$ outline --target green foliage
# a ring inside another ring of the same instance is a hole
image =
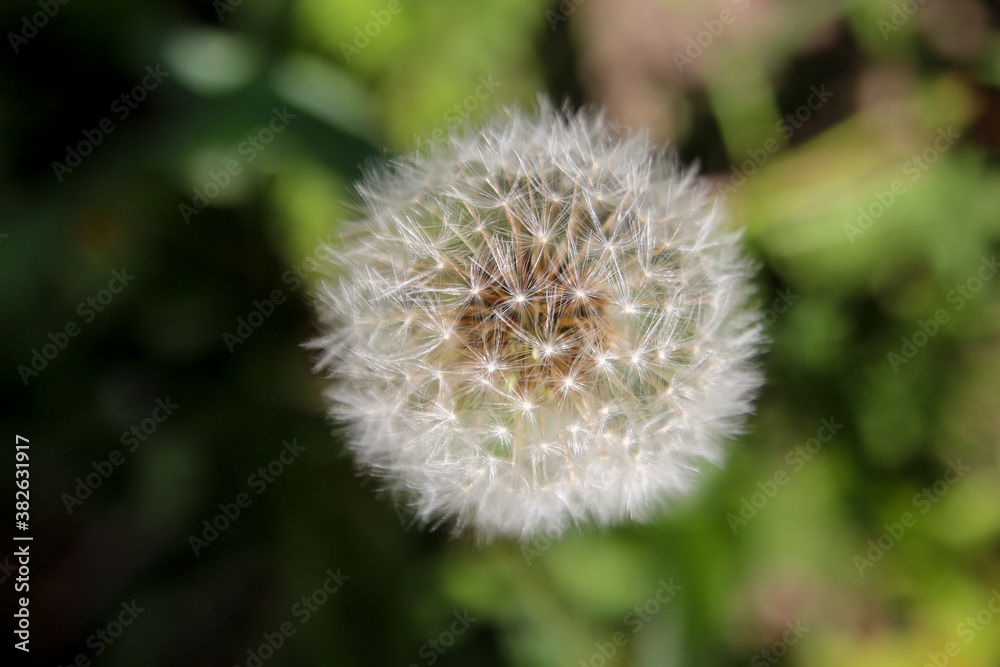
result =
[[[984,2],[965,0],[970,23],[948,23],[944,0],[928,0],[895,31],[879,27],[904,1],[749,3],[680,77],[671,58],[720,11],[695,2],[652,2],[648,13],[596,0],[490,2],[345,0],[87,3],[73,0],[9,55],[0,75],[0,292],[5,432],[31,438],[38,654],[67,665],[125,601],[137,598],[148,610],[99,660],[102,665],[239,664],[286,620],[297,630],[265,665],[558,665],[769,664],[763,656],[797,620],[810,629],[779,659],[784,665],[920,665],[955,641],[957,665],[993,665],[1000,657],[1000,618],[974,632],[969,624],[1000,586],[995,545],[999,536],[1000,284],[988,267],[998,251],[1000,33]],[[765,310],[782,290],[796,298],[772,314],[766,385],[756,415],[722,470],[707,470],[697,496],[667,509],[659,522],[601,533],[585,528],[562,542],[477,544],[408,528],[408,517],[352,471],[339,435],[324,420],[310,353],[299,346],[315,333],[308,305],[320,246],[350,214],[359,165],[515,102],[528,106],[545,89],[662,120],[675,147],[717,179],[763,268],[759,282]],[[181,406],[70,514],[63,500],[166,395]],[[197,557],[188,540],[243,491],[253,502]],[[294,437],[307,450],[258,496],[247,480]],[[89,321],[80,308],[123,266],[137,278]],[[339,568],[350,578],[304,622],[295,609]],[[158,63],[171,74],[122,117],[114,101],[131,92]],[[788,136],[777,128],[824,83],[835,93]],[[6,29],[19,34],[37,3],[13,1],[0,10]],[[71,321],[82,329],[51,359],[31,360]],[[277,290],[283,298],[257,327],[249,316]],[[100,138],[76,167],[70,154],[91,136]],[[651,603],[671,579],[682,587],[669,601]],[[651,31],[631,40],[612,19]],[[454,614],[466,611],[477,620],[457,633]],[[628,68],[653,52],[659,69]],[[952,483],[946,473],[957,462],[970,468]],[[500,85],[477,98],[484,76]],[[553,31],[545,11],[566,13]],[[821,419],[842,424],[830,439]],[[949,127],[958,139],[934,146]]]

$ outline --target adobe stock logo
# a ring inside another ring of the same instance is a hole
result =
[[[39,10],[31,15],[22,17],[21,29],[17,32],[8,32],[7,38],[15,54],[19,52],[20,48],[37,35],[39,30],[48,24],[60,11],[62,7],[70,2],[70,0],[39,0],[38,4]]]
[[[457,638],[464,634],[478,619],[470,614],[467,609],[462,612],[454,612],[452,616],[455,620],[435,638],[429,640],[421,646],[417,655],[423,660],[425,665],[434,665],[441,656],[456,643]],[[420,667],[420,663],[411,663],[409,667]]]
[[[279,652],[286,643],[295,635],[299,628],[307,623],[328,602],[331,597],[341,589],[351,576],[343,573],[339,566],[335,572],[329,568],[325,570],[326,579],[310,593],[305,595],[291,607],[290,613],[298,622],[298,628],[292,620],[286,620],[278,625],[274,631],[261,633],[261,643],[246,649],[246,659],[244,663],[233,665],[238,667],[261,667]]]
[[[479,75],[478,80],[479,84],[469,96],[451,106],[443,115],[443,119],[447,127],[437,126],[426,136],[417,136],[417,150],[433,153],[438,147],[447,141],[449,128],[456,131],[489,99],[502,84],[501,82],[494,80],[494,74],[489,75]]]
[[[243,160],[229,159],[218,171],[209,170],[208,177],[200,187],[192,188],[192,196],[190,203],[182,202],[178,207],[178,211],[185,224],[190,224],[191,220],[196,217],[231,184],[233,178],[241,174],[246,166],[254,161],[298,115],[289,111],[286,105],[280,110],[276,107],[272,108],[272,116],[266,124],[244,138],[234,150]]]
[[[884,41],[888,41],[891,34],[900,30],[921,7],[930,0],[904,0],[894,5],[889,19],[881,19],[877,22],[877,26]]]
[[[255,498],[245,491],[237,494],[232,502],[223,502],[218,504],[219,512],[215,516],[203,520],[200,533],[193,533],[187,538],[195,556],[199,555],[210,546],[252,505]],[[246,484],[258,496],[264,493],[290,465],[296,461],[306,448],[297,444],[297,439],[293,438],[290,442],[286,440],[282,442],[282,448],[277,456],[266,465],[260,467],[248,476]]]
[[[727,26],[735,22],[739,13],[743,12],[750,5],[750,0],[731,0],[737,9],[723,9],[715,19],[706,19],[702,21],[704,29],[696,34],[688,37],[684,52],[674,52],[672,59],[680,74],[684,72],[685,67],[694,63],[715,41],[725,30]]]
[[[830,442],[843,427],[832,415],[829,419],[820,419],[821,425],[814,437],[807,440],[803,445],[799,445],[787,451],[784,460],[791,470],[779,469],[774,472],[771,478],[756,483],[757,490],[748,497],[742,496],[738,515],[731,512],[726,515],[726,520],[734,534],[744,527],[779,493],[780,489],[790,482],[794,474],[802,470],[819,452],[825,444]]]
[[[907,531],[915,526],[920,515],[925,515],[971,470],[970,466],[963,465],[961,459],[946,462],[948,467],[941,478],[914,495],[911,500],[911,505],[919,511],[919,516],[908,510],[899,515],[897,521],[883,523],[884,532],[877,537],[867,541],[868,548],[864,554],[856,554],[852,560],[861,578],[865,575],[865,570],[872,567],[884,557],[887,552],[894,548],[907,533]]]
[[[74,319],[70,319],[62,328],[47,335],[49,342],[45,343],[39,348],[32,348],[29,364],[18,364],[17,370],[24,386],[28,386],[31,380],[36,377],[49,366],[69,344],[71,339],[81,334],[82,326]],[[76,312],[83,320],[84,324],[90,324],[124,289],[135,277],[128,273],[126,266],[112,272],[112,278],[108,281],[107,286],[78,304]]]
[[[126,448],[124,452],[118,449],[112,450],[104,461],[91,461],[92,472],[84,476],[77,477],[73,493],[63,493],[61,499],[68,513],[72,515],[76,507],[81,505],[114,474],[115,470],[126,462],[125,453],[133,453],[156,432],[161,424],[167,421],[180,406],[171,401],[170,395],[163,399],[156,399],[151,415],[122,433],[120,439],[121,444]]]
[[[826,83],[814,85],[809,88],[810,94],[802,104],[775,122],[774,129],[787,142],[818,112],[835,93],[827,89]],[[731,178],[722,188],[723,192],[729,194],[739,189],[767,163],[771,157],[781,151],[783,144],[776,136],[771,136],[757,148],[746,150],[747,159],[731,166]]]
[[[88,666],[92,664],[92,658],[87,655],[92,654],[93,658],[97,658],[106,652],[125,631],[129,627],[133,624],[146,609],[138,606],[136,600],[132,598],[131,602],[121,602],[121,610],[109,623],[88,636],[84,643],[89,650],[77,654],[65,667],[75,667]],[[57,667],[63,667],[62,663]]]
[[[545,12],[545,16],[552,31],[556,30],[559,24],[564,22],[575,12],[579,5],[583,4],[587,0],[562,0],[559,4],[556,12],[550,9]]]
[[[853,243],[870,229],[894,204],[914,184],[940,159],[942,155],[954,146],[961,137],[950,125],[946,128],[939,128],[933,144],[920,153],[914,155],[901,166],[903,176],[909,176],[908,180],[898,178],[891,182],[886,190],[877,190],[873,192],[873,200],[867,206],[858,206],[855,224],[844,222],[843,229],[849,242]]]
[[[780,638],[767,647],[758,652],[750,661],[751,667],[764,667],[775,664],[789,653],[791,647],[795,646],[810,629],[802,624],[801,619],[794,622],[788,621],[784,624],[787,629]]]
[[[283,290],[276,288],[270,294],[270,298],[262,301],[254,300],[253,304],[254,308],[245,317],[241,316],[236,319],[236,326],[232,333],[228,331],[222,334],[222,339],[230,353],[233,354],[238,346],[246,342],[253,334],[268,318],[272,316],[278,306],[285,303],[287,298]]]
[[[901,345],[898,352],[890,351],[887,355],[887,359],[895,373],[899,373],[900,367],[907,364],[940,332],[942,327],[951,321],[951,314],[945,308],[939,308],[930,319],[918,321],[919,330],[901,338]],[[956,285],[946,296],[946,301],[952,305],[952,311],[957,312],[963,309],[969,300],[975,297],[1000,271],[1000,265],[995,254],[991,258],[983,257],[976,273],[963,282]]]
[[[623,631],[617,631],[606,641],[594,643],[594,652],[586,658],[580,658],[578,662],[579,667],[608,667],[618,663],[615,658],[619,651],[628,645],[633,636],[637,634],[660,613],[664,606],[674,599],[683,588],[681,584],[675,583],[672,576],[669,580],[659,579],[657,589],[641,606],[637,606],[623,618],[623,622],[631,631],[631,635]]]
[[[51,163],[55,176],[60,183],[103,143],[104,139],[116,129],[116,121],[109,116],[104,118],[92,129],[83,129],[82,138],[75,145],[65,145],[65,156],[62,162],[56,160]],[[171,73],[163,70],[159,64],[145,67],[146,74],[140,83],[113,100],[109,107],[109,111],[114,114],[118,122],[124,122],[132,113]]]
[[[354,36],[351,45],[344,41],[340,42],[341,51],[347,63],[351,63],[354,57],[358,55],[371,44],[372,40],[377,38],[385,27],[389,25],[394,17],[403,11],[401,0],[389,0],[385,8],[368,12],[373,19],[362,25],[354,26]]]
[[[968,616],[956,626],[955,632],[963,643],[961,644],[957,641],[949,641],[942,647],[942,651],[927,653],[928,661],[921,667],[946,667],[951,663],[951,659],[958,656],[963,650],[965,645],[969,644],[992,623],[996,616],[1000,614],[1000,591],[993,587],[990,591],[991,596],[984,605],[973,615]],[[968,664],[963,661],[961,664]]]

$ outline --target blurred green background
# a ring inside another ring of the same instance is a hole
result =
[[[30,438],[32,458],[32,657],[34,664],[159,665],[592,665],[1000,665],[1000,281],[995,280],[1000,224],[1000,9],[984,0],[598,0],[465,2],[458,0],[41,0],[7,0],[0,9],[4,38],[0,86],[0,310],[4,439],[11,442],[1,488],[12,498],[14,435]],[[576,534],[558,542],[477,544],[417,529],[367,479],[358,479],[322,412],[321,382],[311,374],[309,288],[318,276],[317,249],[349,211],[363,163],[489,115],[505,104],[535,105],[539,92],[576,106],[594,105],[672,145],[718,185],[763,267],[758,283],[773,343],[764,361],[769,379],[754,417],[723,470],[706,470],[699,492],[650,525]],[[0,547],[3,614],[12,613],[11,547]]]

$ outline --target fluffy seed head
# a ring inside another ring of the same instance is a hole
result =
[[[738,234],[722,230],[723,213],[692,173],[681,172],[671,158],[653,149],[644,135],[617,135],[600,115],[560,113],[545,105],[535,116],[509,110],[478,132],[455,136],[432,152],[418,153],[375,170],[359,186],[362,213],[333,254],[335,277],[320,287],[319,310],[327,332],[313,344],[323,350],[320,366],[332,372],[328,393],[333,417],[348,424],[350,443],[359,464],[380,477],[427,523],[474,528],[480,537],[554,535],[577,523],[647,519],[665,499],[689,490],[701,462],[721,459],[721,442],[738,428],[762,379],[752,363],[761,341],[759,313],[749,307],[751,266],[740,249]]]

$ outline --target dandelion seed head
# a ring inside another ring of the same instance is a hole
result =
[[[725,440],[739,430],[762,380],[754,361],[761,344],[760,313],[750,306],[753,269],[704,184],[639,134],[620,134],[600,115],[562,113],[544,104],[537,114],[507,111],[478,131],[456,135],[432,153],[417,153],[375,170],[358,186],[363,201],[340,246],[326,253],[336,265],[317,295],[324,332],[314,343],[331,378],[326,391],[332,417],[346,424],[349,444],[358,462],[414,506],[416,516],[435,526],[447,522],[457,531],[472,529],[484,540],[501,534],[526,539],[538,534],[554,535],[579,524],[650,520],[666,500],[688,493],[705,462],[721,462]]]

